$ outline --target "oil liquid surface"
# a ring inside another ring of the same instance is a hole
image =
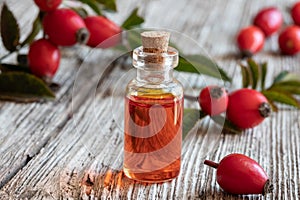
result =
[[[171,94],[162,94],[158,95],[131,96],[125,98],[125,130],[124,153],[124,172],[126,176],[132,179],[145,182],[161,182],[169,180],[178,176],[180,170],[181,152],[182,130],[183,99],[178,99]]]

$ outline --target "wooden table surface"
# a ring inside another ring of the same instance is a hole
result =
[[[300,193],[300,111],[290,107],[280,106],[280,111],[273,114],[258,127],[246,131],[240,135],[220,134],[220,128],[207,118],[200,121],[183,142],[181,173],[175,180],[161,184],[140,184],[125,178],[122,172],[123,146],[123,102],[124,86],[134,73],[123,58],[109,66],[109,51],[96,50],[82,65],[79,58],[84,56],[88,49],[79,47],[75,49],[64,49],[64,56],[54,80],[63,86],[58,90],[56,101],[25,104],[0,101],[0,199],[300,199]],[[239,0],[192,0],[188,1],[158,0],[149,1],[141,0],[124,1],[118,0],[120,13],[111,16],[118,24],[136,5],[140,7],[140,14],[146,18],[145,28],[167,28],[189,39],[174,39],[186,53],[194,53],[197,44],[234,78],[232,84],[228,86],[230,90],[241,86],[241,78],[238,66],[237,51],[234,39],[237,32],[241,27],[248,25],[256,12],[264,6],[275,5],[281,9],[286,23],[292,23],[287,9],[295,2],[290,0],[243,1]],[[204,159],[208,158],[216,161],[233,152],[243,153],[258,161],[266,171],[274,185],[273,193],[266,195],[234,196],[224,193],[216,182],[216,171],[202,164]],[[300,72],[300,56],[282,56],[278,54],[277,35],[267,40],[263,51],[254,57],[257,61],[267,61],[269,65],[268,84],[271,78],[283,70]],[[29,32],[31,23],[37,11],[31,0],[8,0],[7,3],[19,20],[23,36]],[[203,83],[220,83],[214,79],[192,74],[177,74],[183,82],[186,92],[198,93]],[[186,101],[186,107],[198,107],[197,103]],[[1,47],[1,55],[5,55],[5,50]]]

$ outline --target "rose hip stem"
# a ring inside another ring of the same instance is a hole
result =
[[[214,168],[217,169],[219,165],[220,164],[209,160],[205,160],[204,163],[204,164]]]
[[[199,100],[198,99],[198,98],[199,97],[195,96],[184,94],[184,98],[188,100],[195,101]]]

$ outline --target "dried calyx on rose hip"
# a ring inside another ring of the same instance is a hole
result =
[[[242,154],[233,153],[233,154],[228,155],[221,160],[219,164],[209,160],[205,160],[204,164],[217,169],[217,181],[221,188],[226,192],[233,194],[241,195],[246,194],[266,194],[271,192],[273,188],[272,183],[271,185],[267,175],[263,168],[254,160]]]
[[[214,85],[213,85],[205,87],[202,91],[201,89],[201,91],[198,98],[198,101],[202,110],[209,115],[212,116],[218,115],[226,111],[228,103],[228,96],[226,91],[225,88]]]

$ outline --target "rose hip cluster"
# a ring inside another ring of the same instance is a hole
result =
[[[35,75],[45,80],[51,79],[55,74],[59,66],[61,56],[60,53],[59,46],[72,46],[76,44],[86,44],[91,47],[95,47],[106,48],[114,46],[120,42],[121,38],[119,33],[122,31],[120,27],[108,19],[102,16],[88,16],[84,19],[73,10],[68,8],[59,8],[63,0],[34,0],[35,3],[44,14],[42,21],[43,29],[45,34],[44,38],[37,40],[30,44],[28,55],[28,60],[31,72]],[[109,38],[113,38],[106,41]]]
[[[240,30],[237,36],[237,43],[240,50],[243,56],[251,56],[256,53],[262,50],[265,42],[265,39],[279,31],[281,29],[283,22],[283,18],[281,12],[275,7],[267,7],[259,11],[253,20],[253,24]],[[280,33],[278,39],[278,43],[282,54],[291,55],[297,54],[300,50],[300,1],[299,3],[294,4],[290,12],[292,18],[294,22],[294,25],[290,25],[284,28]]]
[[[256,90],[245,88],[237,90],[229,94],[227,92],[224,88],[215,85],[211,85],[204,88],[199,94],[198,99],[202,111],[211,116],[219,115],[227,111],[226,118],[239,128],[245,129],[254,127],[262,122],[270,114],[271,108],[265,96]],[[244,194],[265,194],[271,192],[272,186],[266,173],[262,167],[254,160],[242,154],[233,153],[225,157],[218,163],[205,159],[204,164],[217,169],[217,181],[221,188],[226,192],[233,194],[243,195]]]
[[[261,93],[255,90],[246,88],[240,89],[228,94],[224,88],[212,85],[208,86],[201,91],[198,98],[198,101],[202,110],[210,116],[214,116],[219,115],[226,112],[226,118],[231,122],[238,127],[242,129],[252,128],[260,124],[265,118],[269,116],[271,112],[271,108],[269,103],[265,96]]]

